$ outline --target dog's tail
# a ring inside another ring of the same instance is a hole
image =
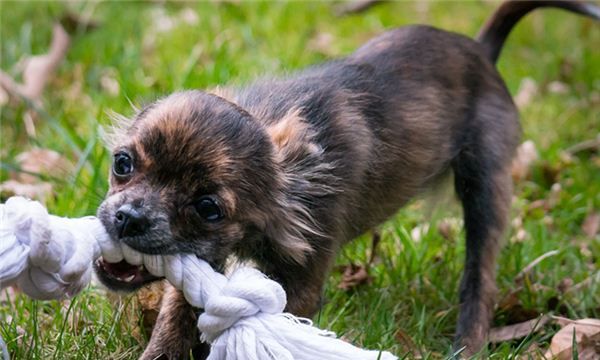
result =
[[[522,17],[535,9],[542,7],[550,7],[559,8],[600,20],[600,7],[593,4],[580,1],[542,1],[519,1],[512,0],[503,3],[486,23],[482,28],[476,38],[484,47],[490,58],[495,64],[499,56],[503,45],[511,30]]]

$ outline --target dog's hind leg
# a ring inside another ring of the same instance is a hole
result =
[[[479,351],[486,342],[490,323],[492,318],[496,292],[496,259],[508,218],[512,193],[512,182],[510,174],[510,166],[513,152],[519,137],[519,126],[511,103],[507,103],[507,110],[497,112],[497,116],[491,116],[495,113],[486,107],[488,118],[478,118],[469,127],[466,141],[459,154],[452,162],[455,175],[455,188],[463,206],[466,237],[466,255],[464,271],[460,287],[460,303],[458,325],[457,323],[455,349],[465,348],[462,355],[472,355]]]

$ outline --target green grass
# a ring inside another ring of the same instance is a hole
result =
[[[87,2],[82,3],[0,2],[1,68],[14,76],[23,57],[44,52],[49,44],[52,22],[66,11],[91,14],[101,25],[93,32],[76,34],[66,60],[44,94],[44,113],[36,121],[37,136],[29,139],[22,122],[27,105],[4,105],[1,110],[1,180],[7,180],[16,169],[16,155],[34,147],[50,148],[62,154],[75,165],[71,175],[51,180],[56,195],[46,203],[52,213],[69,216],[93,215],[106,190],[110,157],[99,140],[99,126],[109,124],[107,110],[132,115],[131,103],[140,105],[178,89],[211,87],[223,83],[242,83],[264,73],[283,73],[351,52],[369,37],[393,27],[413,23],[426,23],[472,36],[496,6],[488,3],[445,2],[421,4],[406,2],[384,4],[363,14],[341,18],[334,17],[330,3],[313,2],[275,3],[214,3],[168,4],[163,9],[175,18],[186,5],[198,13],[198,24],[179,23],[171,30],[150,35],[156,27],[152,14],[163,5],[147,3]],[[522,217],[526,240],[516,241],[516,229],[511,229],[499,260],[498,282],[501,297],[516,288],[514,277],[530,262],[548,251],[559,250],[559,254],[540,263],[526,280],[517,296],[526,311],[544,313],[553,310],[570,318],[600,317],[600,286],[597,282],[576,292],[561,293],[558,286],[568,278],[577,284],[600,270],[600,240],[586,238],[579,227],[588,213],[600,210],[600,160],[597,154],[583,153],[565,163],[561,152],[571,145],[596,137],[600,130],[600,26],[575,15],[548,9],[527,17],[512,33],[498,65],[513,95],[524,77],[532,77],[541,91],[521,110],[524,138],[535,141],[542,159],[534,166],[533,177],[516,185],[513,215]],[[444,358],[449,354],[457,311],[457,291],[464,253],[461,231],[446,239],[438,233],[436,224],[448,217],[460,217],[460,208],[450,200],[437,200],[432,211],[425,200],[414,202],[381,227],[382,241],[372,268],[373,283],[348,292],[337,290],[340,274],[334,273],[326,288],[324,309],[315,317],[316,323],[366,347],[388,349],[402,357]],[[34,302],[22,296],[0,303],[0,331],[14,359],[133,359],[141,353],[145,339],[136,327],[134,310],[125,299],[115,305],[98,289],[89,289],[69,302]],[[488,357],[502,359],[522,353],[533,343],[545,348],[558,327],[551,325],[528,339],[490,346]],[[343,250],[337,264],[366,261],[370,250],[370,237],[365,234]],[[548,198],[553,182],[562,186],[555,206],[546,211],[531,209],[533,201]],[[102,87],[102,78],[108,74],[119,82],[120,92],[113,96]],[[331,33],[333,40],[324,51],[309,45],[321,33]],[[429,222],[433,224],[419,242],[410,238],[413,227]],[[556,79],[569,85],[565,94],[547,92],[547,85]],[[495,322],[500,325],[510,322],[515,312],[497,312]],[[398,331],[407,334],[415,345],[413,350],[395,338]]]

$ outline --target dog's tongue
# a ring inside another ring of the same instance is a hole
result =
[[[128,263],[124,260],[117,263],[111,263],[104,261],[102,263],[103,268],[108,272],[117,277],[121,278],[125,278],[134,275],[138,275],[140,271],[140,267],[138,266],[132,265]]]

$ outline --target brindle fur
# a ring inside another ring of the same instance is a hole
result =
[[[129,127],[119,136],[115,151],[126,149],[134,158],[135,174],[124,181],[112,177],[109,195],[98,211],[110,234],[116,237],[113,222],[115,210],[125,202],[138,207],[152,224],[146,233],[121,240],[142,252],[161,254],[192,252],[221,269],[230,255],[250,260],[283,285],[288,295],[288,311],[301,316],[312,316],[319,306],[322,287],[336,253],[343,244],[389,218],[397,209],[453,172],[456,191],[464,209],[467,249],[464,274],[460,287],[460,312],[456,334],[457,346],[466,346],[465,354],[472,354],[484,345],[493,309],[495,289],[495,260],[507,220],[511,194],[510,163],[520,135],[517,109],[494,64],[501,46],[516,20],[535,7],[548,6],[548,2],[508,4],[490,21],[477,42],[467,37],[426,26],[409,26],[392,30],[371,40],[348,57],[313,67],[286,78],[261,79],[243,88],[221,88],[211,92],[187,91],[174,94],[140,110]],[[187,356],[194,333],[191,309],[176,291],[165,298],[156,329],[143,359],[150,359],[161,354],[175,358]],[[226,216],[218,223],[205,223],[194,211],[193,203],[202,195],[216,196]],[[572,2],[554,2],[550,4],[588,14],[597,8]]]

